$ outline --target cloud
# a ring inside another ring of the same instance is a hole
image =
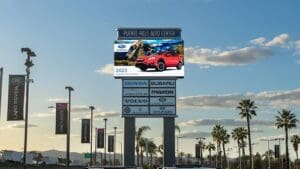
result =
[[[191,131],[183,131],[179,134],[176,135],[179,137],[188,138],[195,139],[197,137],[208,137],[212,135],[210,134],[212,133],[208,132],[201,131],[195,130]]]
[[[124,132],[124,130],[122,129],[117,129],[116,132],[117,135],[125,133]],[[114,129],[110,129],[112,130],[108,130],[107,133],[108,134],[114,134]]]
[[[119,113],[112,111],[107,111],[97,110],[95,111],[94,112],[93,116],[96,120],[96,118],[106,118],[120,116],[120,113]],[[81,121],[81,119],[86,118],[90,118],[90,114],[88,114],[82,117],[76,117],[71,120],[75,121]]]
[[[104,74],[113,75],[114,73],[114,68],[113,70],[114,65],[112,64],[106,64],[105,66],[100,68],[95,71],[96,72],[100,74]]]
[[[12,124],[10,125],[2,126],[1,125],[0,130],[3,129],[1,130],[16,128],[16,129],[23,128],[24,128],[25,125],[23,124]],[[38,125],[32,124],[28,124],[28,128],[33,128],[38,127]]]
[[[31,117],[44,118],[51,117],[55,116],[55,113],[53,112],[46,112],[44,113],[36,113],[31,115]]]
[[[294,49],[295,50],[293,55],[300,55],[300,40],[296,41],[293,43]],[[300,64],[300,60],[298,60],[297,63]]]
[[[100,113],[95,113],[95,116],[93,117],[98,118],[113,117],[120,116],[120,113],[114,112],[98,112]]]
[[[276,36],[270,41],[265,44],[265,45],[269,47],[278,46],[284,47],[286,43],[286,41],[287,43],[289,39],[289,35],[286,33],[282,33],[284,34],[281,34],[277,36]]]
[[[261,107],[266,106],[280,107],[280,108],[284,107],[293,106],[300,106],[300,88],[297,89],[281,91],[268,91],[257,93],[234,94],[214,95],[209,95],[187,96],[178,98],[178,107],[183,108],[200,108],[204,109],[221,108],[236,108],[241,99],[250,99],[255,100],[257,104]]]
[[[254,39],[249,42],[255,45],[259,45],[263,46],[265,41],[266,41],[266,38],[265,37],[261,37]]]
[[[59,102],[63,103],[68,102],[68,99],[64,98],[50,98],[49,97],[48,102],[61,103]]]
[[[245,65],[256,61],[273,55],[273,53],[270,48],[262,47],[253,47],[249,46],[251,47],[246,47],[242,48],[229,50],[211,49],[205,48],[191,47],[185,48],[185,59],[187,63],[204,65],[215,66],[226,66],[241,65]]]
[[[75,106],[71,106],[71,111],[74,112],[90,112],[90,110],[89,106],[85,105],[73,105]]]
[[[218,124],[226,126],[247,126],[247,125],[246,121],[241,120],[229,119],[197,119],[199,120],[192,119],[194,120],[190,120],[183,122],[179,123],[180,126],[209,126],[213,125]],[[273,121],[261,120],[252,120],[251,123],[251,125],[255,125],[270,126],[274,126],[274,122]],[[257,129],[254,130],[258,131]]]

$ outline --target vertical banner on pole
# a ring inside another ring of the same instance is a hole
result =
[[[90,141],[90,119],[82,119],[82,123],[81,134],[81,143],[89,143]]]
[[[109,135],[108,138],[108,152],[114,152],[114,136],[113,135]]]
[[[97,131],[97,148],[104,148],[104,128],[98,128]]]
[[[3,69],[1,66],[0,71],[0,116],[1,114],[1,110],[2,96],[2,91],[3,77]]]
[[[9,83],[8,100],[7,119],[9,121],[19,120],[23,120],[24,119],[23,115],[24,107],[24,101],[25,83],[25,75],[9,75]]]
[[[280,156],[280,146],[279,145],[275,145],[274,147],[275,151],[274,150],[275,154],[275,158],[279,158]]]
[[[196,158],[200,158],[200,144],[195,144],[195,156]]]
[[[68,103],[56,103],[56,132],[54,133],[59,134],[67,134],[67,126],[68,110]]]

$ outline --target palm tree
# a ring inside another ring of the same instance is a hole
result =
[[[212,133],[211,133],[213,138],[213,142],[214,140],[217,144],[217,164],[216,169],[218,166],[218,157],[220,160],[221,156],[221,145],[222,141],[223,137],[222,139],[222,134],[223,126],[219,125],[215,125],[213,128]],[[222,166],[221,167],[222,169]]]
[[[251,139],[250,122],[251,118],[252,120],[252,116],[256,116],[256,111],[254,110],[258,108],[255,106],[255,102],[250,100],[251,99],[244,99],[243,101],[242,99],[240,103],[239,101],[239,106],[236,108],[240,110],[239,116],[240,115],[242,119],[245,118],[246,118],[247,122],[248,134],[248,143],[249,147],[250,163],[249,168],[253,167],[252,166],[253,161],[252,160],[252,152]]]
[[[209,152],[209,166],[212,167],[211,162],[212,160],[211,159],[212,155],[211,157],[211,151],[215,151],[216,148],[214,144],[210,142],[209,142],[207,146],[206,147],[206,148]]]
[[[142,135],[148,130],[150,130],[150,127],[148,126],[142,126],[136,130],[136,134],[135,136],[136,142],[136,146],[137,162],[137,166],[140,166],[140,155],[141,147],[142,139]]]
[[[151,140],[149,140],[148,143],[148,151],[150,155],[150,164],[152,167],[153,163],[153,155],[157,155],[156,154],[158,150],[157,148],[158,148],[156,144]]]
[[[236,127],[238,128],[234,128],[231,134],[232,134],[232,138],[237,141],[239,156],[240,169],[241,169],[241,157],[240,153],[241,155],[240,149],[243,148],[243,159],[244,169],[246,165],[245,157],[245,153],[244,146],[241,145],[245,145],[244,140],[245,139],[247,138],[247,130],[243,127]]]
[[[190,158],[193,156],[189,153],[187,154],[186,155],[188,165],[191,163]]]
[[[276,120],[275,126],[276,124],[277,128],[284,128],[285,132],[285,136],[286,150],[286,169],[289,169],[289,159],[288,142],[288,130],[296,127],[296,123],[298,120],[296,118],[295,114],[291,113],[291,111],[289,110],[284,109],[280,112],[279,110],[278,114],[280,115],[275,116]]]
[[[226,150],[225,145],[229,143],[229,140],[230,136],[231,135],[227,134],[227,130],[225,129],[223,129],[222,134],[222,145],[223,149],[224,161],[224,165],[222,166],[227,166],[227,161]]]
[[[298,145],[300,142],[300,137],[298,135],[294,135],[291,137],[291,141],[293,145],[294,150],[296,154],[296,163],[298,167]]]
[[[205,144],[203,140],[202,142],[201,138],[198,142],[198,143],[200,147],[200,157],[201,165],[203,165],[203,150],[204,150],[206,145]]]

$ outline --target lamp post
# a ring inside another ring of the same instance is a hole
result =
[[[96,108],[93,106],[89,106],[89,107],[91,111],[91,120],[90,133],[90,137],[91,141],[90,146],[90,152],[91,156],[90,157],[90,166],[94,165],[93,164],[93,160],[92,162],[93,157],[93,153],[92,149],[93,143],[93,110]]]
[[[254,155],[252,155],[252,164],[251,168],[254,169]],[[252,152],[254,152],[254,145],[259,144],[257,143],[253,143],[251,144],[252,148]]]
[[[279,161],[281,161],[281,168],[283,169],[283,160],[280,155],[281,143],[282,140],[283,142],[284,138],[276,138],[273,140],[278,140],[279,142]]]
[[[69,96],[69,108],[67,122],[67,141],[66,145],[67,143],[66,148],[66,169],[69,169],[70,153],[70,123],[71,107],[71,92],[75,90],[70,86],[66,86],[65,89],[68,90]]]
[[[32,62],[31,57],[36,57],[36,54],[29,48],[21,48],[21,53],[26,52],[27,56],[27,58],[25,62],[26,70],[26,97],[25,114],[25,124],[24,131],[25,129],[24,136],[24,145],[23,162],[23,168],[26,169],[26,162],[27,144],[28,126],[28,115],[29,91],[29,86],[30,82],[34,82],[32,81],[34,80],[30,79],[30,69],[34,64]]]
[[[115,167],[115,158],[116,152],[115,154],[116,146],[116,132],[117,128],[115,125],[114,130],[114,147],[113,154],[114,152],[113,157],[113,164]]]
[[[196,140],[199,140],[200,148],[200,161],[201,165],[200,163],[201,167],[203,164],[203,157],[202,159],[203,155],[202,152],[203,144],[202,140],[205,140],[205,137],[197,137]]]
[[[268,147],[268,152],[267,150],[268,158],[268,169],[270,169],[270,152],[269,143],[270,141],[274,141],[276,139],[261,139],[261,141],[267,141]]]
[[[178,136],[176,137],[177,139],[177,164],[179,164],[179,152],[180,154],[179,145],[179,139],[181,138],[185,138],[182,136]]]
[[[106,128],[107,122],[107,118],[105,118],[103,119],[105,124],[104,133],[104,165],[106,165],[106,130],[107,126]]]

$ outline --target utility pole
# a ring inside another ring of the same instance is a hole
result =
[[[34,64],[32,62],[31,57],[36,57],[36,54],[29,48],[21,48],[21,53],[26,52],[27,56],[27,58],[25,62],[26,70],[26,97],[25,114],[25,125],[24,130],[25,128],[24,137],[24,145],[23,162],[23,169],[26,169],[26,163],[27,145],[28,127],[28,116],[29,98],[29,86],[30,82],[34,82],[32,81],[34,80],[30,79],[30,69]]]
[[[90,146],[90,155],[91,153],[90,160],[90,166],[94,165],[93,164],[93,153],[92,149],[93,143],[93,110],[96,108],[93,106],[89,106],[89,107],[91,111],[91,120],[90,133],[90,137],[91,141]]]
[[[67,141],[66,145],[67,143],[66,148],[67,146],[66,150],[67,148],[66,155],[66,169],[69,169],[70,155],[70,124],[71,108],[71,92],[75,90],[70,86],[66,86],[65,89],[66,90],[68,90],[69,98],[69,107],[67,123]]]

